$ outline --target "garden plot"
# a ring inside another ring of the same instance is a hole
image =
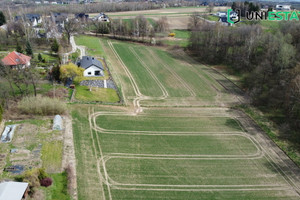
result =
[[[5,167],[13,166],[17,165],[24,166],[25,169],[31,168],[37,168],[44,167],[49,172],[60,172],[61,170],[62,149],[63,143],[62,145],[63,136],[61,131],[52,131],[52,119],[46,119],[39,120],[32,119],[28,120],[8,122],[11,124],[18,124],[16,128],[13,140],[9,143],[2,143],[1,145],[6,147],[1,149],[1,154],[6,155]],[[2,165],[2,170],[4,167]]]

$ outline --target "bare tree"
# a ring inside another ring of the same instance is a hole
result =
[[[190,16],[188,25],[188,29],[192,30],[196,30],[198,29],[201,22],[201,19],[199,17],[199,13],[197,12],[195,12]]]
[[[141,36],[144,40],[144,38],[147,34],[148,26],[148,22],[146,18],[142,15],[140,15],[135,18],[136,26],[138,34],[138,36]]]
[[[207,8],[206,7],[207,12],[212,13],[214,8],[214,3],[212,2],[210,2]]]
[[[64,23],[63,29],[68,39],[68,43],[70,44],[70,39],[72,34],[76,33],[78,30],[78,24],[75,19],[72,19]]]
[[[156,32],[165,32],[169,30],[169,25],[167,17],[161,17],[156,23]]]

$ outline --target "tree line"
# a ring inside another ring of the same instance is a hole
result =
[[[167,17],[162,17],[157,20],[151,20],[151,22],[146,18],[142,14],[132,19],[112,19],[109,23],[105,22],[100,22],[96,21],[92,22],[92,28],[95,33],[100,34],[111,34],[114,38],[132,40],[141,39],[143,42],[146,37],[150,43],[157,33],[163,33],[169,31],[169,25]]]
[[[300,48],[300,37],[299,32],[300,28],[300,24],[296,22],[282,22],[279,29],[274,33],[265,30],[259,25],[243,25],[236,27],[228,27],[203,22],[193,29],[189,41],[190,42],[189,49],[203,62],[211,64],[224,64],[230,67],[242,76],[242,85],[245,90],[252,98],[253,104],[272,112],[287,124],[294,130],[299,130],[300,126],[300,66],[299,62]]]

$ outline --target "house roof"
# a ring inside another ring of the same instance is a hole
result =
[[[89,56],[83,56],[81,60],[80,61],[79,66],[85,69],[86,69],[93,65],[103,70],[104,69],[102,63],[98,60],[93,57]]]
[[[29,20],[31,22],[33,22],[35,19],[38,20],[42,17],[38,14],[25,14],[27,15],[23,15],[24,17],[24,19]],[[15,16],[15,21],[21,20],[22,18],[22,16],[17,16]]]
[[[52,15],[54,18],[55,23],[63,23],[65,20],[66,22],[68,18],[68,14],[66,13],[52,13]]]
[[[2,182],[4,183],[0,183],[0,200],[21,200],[28,186],[28,183],[20,182]]]
[[[89,18],[89,15],[84,13],[77,13],[79,14],[75,14],[75,18]]]
[[[2,63],[7,66],[24,65],[30,61],[31,59],[31,57],[25,55],[14,51],[10,53],[6,56],[6,57],[2,59]]]
[[[220,17],[219,21],[220,19],[220,22],[227,22],[227,17]]]

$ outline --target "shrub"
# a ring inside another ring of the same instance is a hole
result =
[[[18,108],[22,113],[26,114],[45,115],[49,115],[62,114],[66,112],[66,104],[60,101],[59,99],[47,97],[43,97],[38,95],[39,96],[24,97],[18,104]]]
[[[40,186],[40,182],[38,178],[39,174],[39,170],[37,169],[32,169],[30,170],[29,170],[24,173],[24,177],[23,181],[25,182],[29,182],[28,183],[31,189],[35,187],[39,187]]]
[[[171,37],[175,37],[175,33],[169,33],[169,35],[167,36]]]
[[[40,181],[41,186],[47,187],[53,184],[51,183],[53,182],[51,178],[48,177],[43,179]]]
[[[48,177],[49,177],[44,168],[40,168],[39,170],[39,174],[38,177],[40,181]]]

